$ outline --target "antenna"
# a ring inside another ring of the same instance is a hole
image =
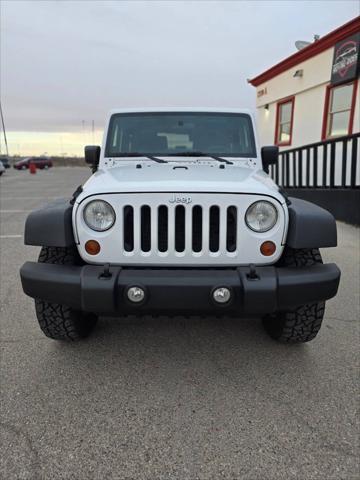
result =
[[[296,50],[301,50],[311,44],[311,42],[299,40],[295,42],[295,47],[298,49]]]

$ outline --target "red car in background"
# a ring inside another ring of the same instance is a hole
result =
[[[20,170],[24,170],[29,168],[30,163],[34,163],[38,169],[47,169],[53,166],[52,160],[46,157],[30,157],[19,161],[14,164],[14,168]]]

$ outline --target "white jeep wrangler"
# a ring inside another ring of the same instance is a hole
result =
[[[319,248],[336,246],[336,222],[330,213],[306,201],[290,198],[268,177],[269,165],[277,163],[278,147],[258,147],[251,114],[243,110],[227,109],[143,109],[139,110],[116,110],[110,115],[102,147],[90,146],[85,148],[85,161],[92,166],[93,174],[83,186],[78,188],[71,200],[58,201],[30,214],[25,226],[25,244],[42,246],[38,262],[26,262],[20,270],[24,292],[35,299],[36,314],[41,328],[48,337],[63,340],[77,340],[89,334],[100,315],[160,314],[262,316],[265,328],[272,338],[286,342],[305,342],[314,338],[321,327],[326,300],[336,295],[341,274],[336,264],[322,264]]]

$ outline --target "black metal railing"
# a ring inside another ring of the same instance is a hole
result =
[[[360,133],[353,134],[300,147],[279,152],[279,164],[270,166],[270,174],[276,183],[281,186],[287,188],[345,188],[349,189],[360,188],[360,154],[359,150],[360,144],[359,139]]]

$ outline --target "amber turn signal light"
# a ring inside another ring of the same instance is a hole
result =
[[[90,255],[96,255],[100,252],[101,248],[99,243],[97,241],[93,240],[88,240],[85,244],[85,248],[86,252]]]
[[[263,256],[270,256],[274,254],[276,250],[276,245],[271,241],[266,241],[261,244],[260,250]]]

